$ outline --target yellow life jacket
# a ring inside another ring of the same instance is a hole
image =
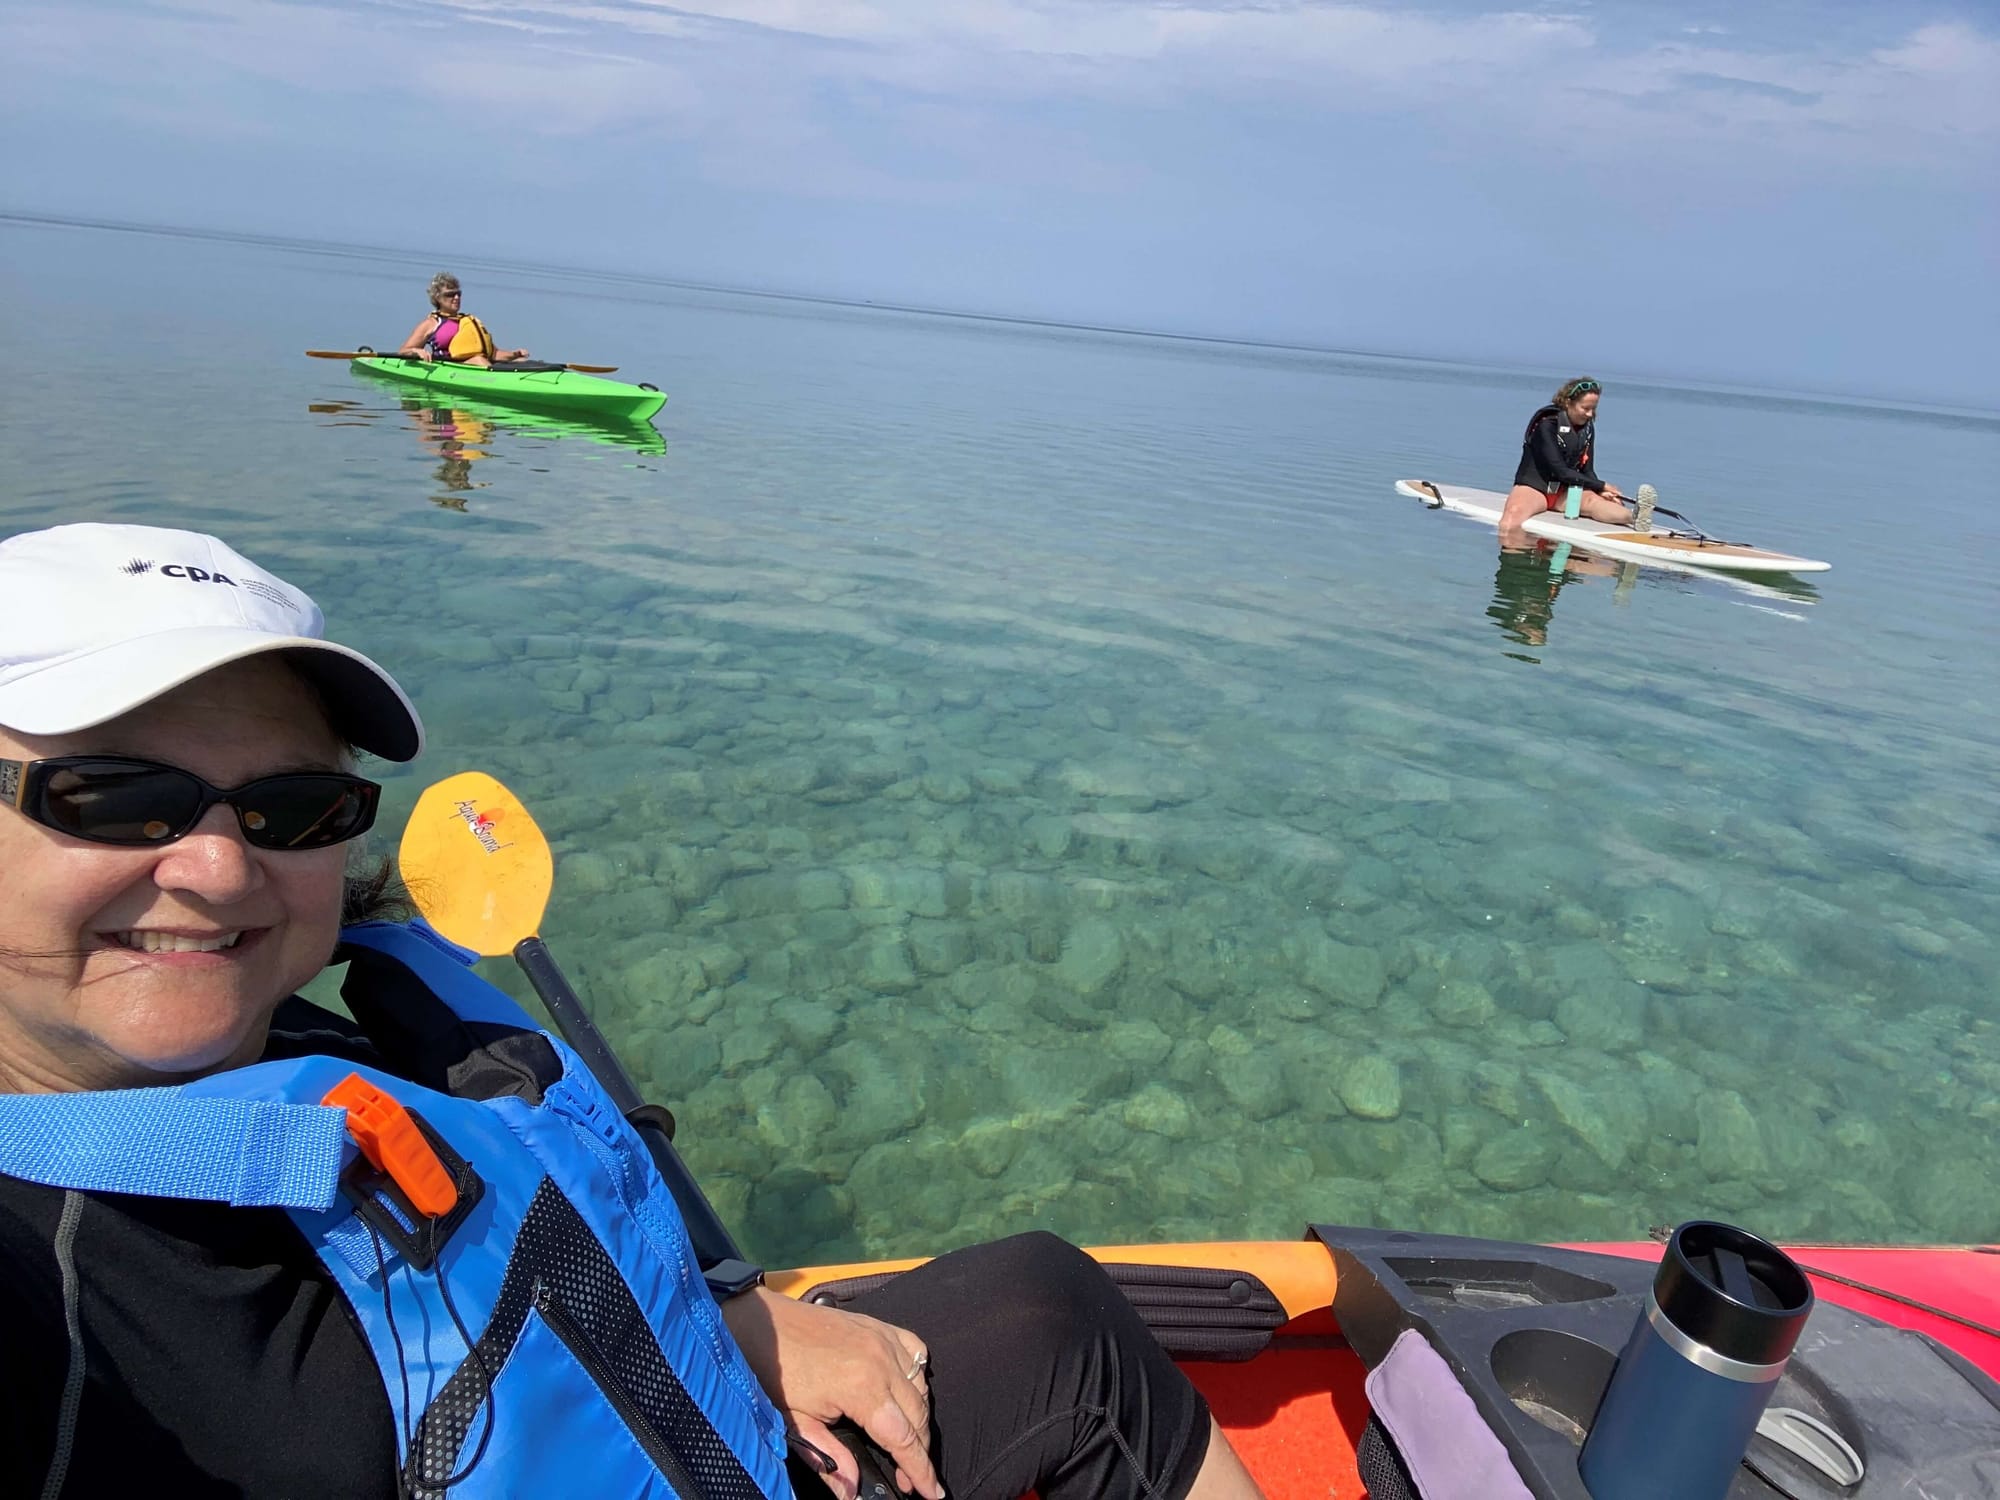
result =
[[[459,326],[450,342],[448,352],[451,359],[457,361],[477,355],[491,360],[495,357],[496,347],[493,339],[480,320],[470,315],[459,314]]]

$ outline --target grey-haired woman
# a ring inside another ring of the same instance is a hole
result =
[[[417,324],[398,352],[428,361],[440,360],[479,366],[526,361],[531,357],[527,348],[499,349],[480,319],[462,312],[462,289],[456,276],[442,271],[433,277],[426,289],[434,310]]]

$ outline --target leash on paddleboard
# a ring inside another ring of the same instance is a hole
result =
[[[519,800],[491,775],[464,772],[432,785],[423,793],[404,831],[398,858],[403,883],[423,919],[445,939],[488,957],[512,953],[564,1037],[646,1145],[674,1199],[697,1254],[727,1279],[732,1261],[750,1269],[734,1239],[673,1145],[673,1116],[663,1107],[647,1104],[537,933],[553,881],[554,860],[546,838]]]
[[[1681,513],[1658,504],[1657,495],[1651,485],[1641,485],[1638,492],[1639,510],[1635,510],[1634,529],[1649,535],[1693,540],[1704,546],[1748,546],[1748,543],[1731,542],[1708,533],[1690,518]],[[1652,515],[1664,516],[1680,523],[1685,530],[1670,529],[1654,532],[1637,524],[1641,518],[1640,509],[1648,522]]]

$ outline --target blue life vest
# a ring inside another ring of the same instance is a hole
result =
[[[724,1327],[672,1199],[641,1141],[575,1055],[469,967],[474,958],[422,925],[366,924],[343,933],[351,973],[343,994],[376,1043],[376,1018],[414,1052],[436,1057],[416,1082],[325,1055],[261,1063],[168,1088],[0,1097],[0,1172],[55,1187],[285,1208],[344,1294],[379,1366],[396,1424],[405,1485],[414,1497],[596,1494],[693,1500],[790,1500],[783,1423]],[[348,1112],[320,1101],[352,1073],[408,1109],[460,1187],[458,1207],[428,1222],[354,1144]]]

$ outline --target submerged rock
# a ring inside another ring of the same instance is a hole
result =
[[[1297,964],[1299,977],[1307,985],[1349,1007],[1369,1010],[1378,1003],[1387,984],[1387,970],[1380,956],[1372,949],[1342,943],[1320,932],[1306,932],[1286,938],[1283,951]]]
[[[619,888],[624,878],[607,854],[586,850],[564,855],[560,863],[559,872],[565,891],[572,894],[602,894]]]
[[[1265,1120],[1291,1109],[1292,1102],[1278,1058],[1246,1052],[1239,1054],[1218,1053],[1214,1065],[1215,1079],[1232,1105],[1244,1116],[1252,1120]]]
[[[1351,1061],[1342,1072],[1339,1090],[1341,1102],[1350,1113],[1366,1120],[1386,1121],[1396,1119],[1403,1110],[1403,1090],[1400,1069],[1395,1062],[1378,1054],[1367,1054]]]
[[[1949,1149],[1932,1152],[1910,1174],[1906,1197],[1914,1215],[1929,1233],[1927,1237],[1954,1243],[1988,1243],[2000,1238],[2000,1188],[1996,1188],[1989,1159]]]
[[[1485,985],[1470,979],[1455,978],[1446,980],[1429,1002],[1429,1012],[1442,1024],[1458,1027],[1480,1027],[1491,1021],[1499,1008]]]
[[[1757,1121],[1740,1094],[1733,1090],[1708,1090],[1697,1099],[1697,1155],[1703,1171],[1711,1181],[1753,1180],[1766,1176],[1770,1170],[1770,1159]]]
[[[1621,982],[1584,993],[1570,993],[1557,1000],[1553,1020],[1573,1045],[1608,1052],[1630,1052],[1645,1045],[1646,1022],[1649,999],[1644,988]]]
[[[1556,1143],[1550,1135],[1539,1128],[1533,1126],[1509,1130],[1488,1140],[1475,1155],[1472,1165],[1473,1176],[1487,1186],[1501,1192],[1518,1192],[1537,1187],[1546,1182],[1559,1154]]]
[[[1628,1088],[1608,1059],[1602,1059],[1604,1066],[1591,1072],[1605,1081],[1595,1091],[1561,1074],[1545,1071],[1536,1075],[1535,1083],[1562,1125],[1609,1168],[1622,1168],[1638,1142],[1644,1137],[1648,1122],[1645,1100]]]
[[[910,944],[900,932],[888,928],[862,940],[857,976],[860,983],[877,994],[900,994],[915,989],[919,981],[912,959]]]
[[[1194,1115],[1185,1099],[1162,1085],[1152,1083],[1126,1101],[1120,1116],[1131,1129],[1147,1131],[1174,1140],[1185,1140],[1194,1130]]]
[[[1110,1054],[1144,1068],[1154,1068],[1163,1063],[1173,1048],[1173,1041],[1163,1029],[1153,1021],[1144,1019],[1118,1019],[1110,1022],[1102,1032],[1103,1045]]]
[[[948,975],[971,961],[975,951],[975,940],[971,929],[963,923],[920,918],[911,922],[909,929],[910,950],[917,969],[929,975]]]
[[[1117,927],[1108,920],[1088,919],[1072,928],[1062,947],[1061,956],[1054,967],[1055,974],[1063,983],[1081,995],[1088,996],[1098,994],[1114,979],[1125,964],[1124,944]]]

